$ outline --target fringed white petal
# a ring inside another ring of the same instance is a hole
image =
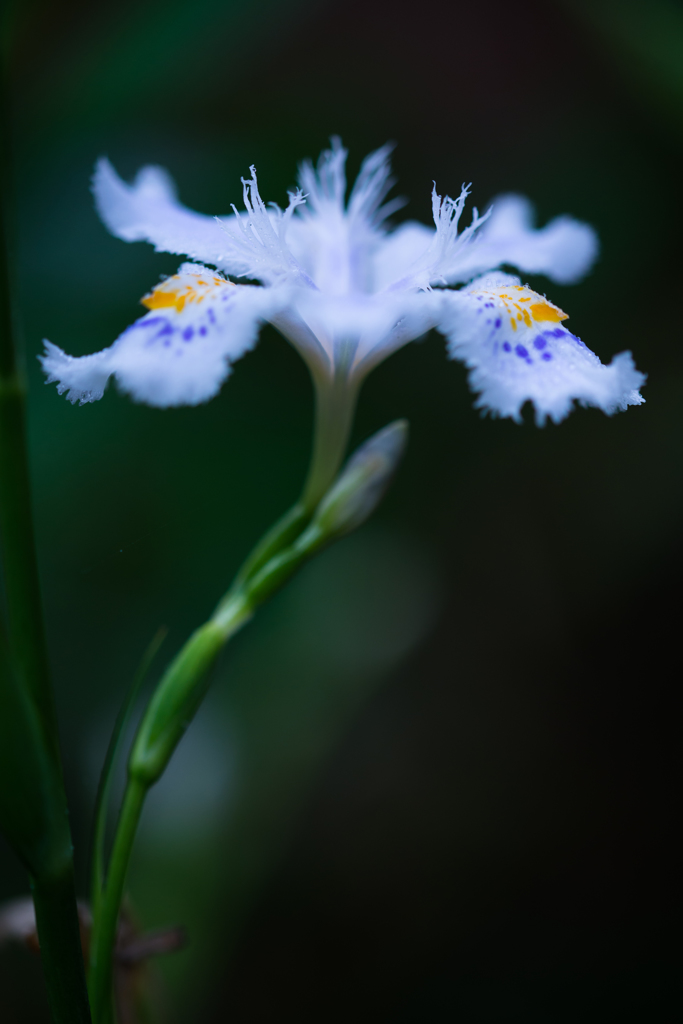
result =
[[[375,289],[372,261],[374,252],[384,237],[383,221],[403,203],[403,199],[383,202],[394,181],[390,174],[390,146],[385,146],[365,158],[346,204],[346,183],[345,166],[347,153],[337,138],[332,138],[332,148],[322,153],[315,168],[309,160],[300,166],[299,180],[307,201],[291,224],[289,243],[298,263],[303,267],[319,289],[333,295],[369,293]]]
[[[107,350],[76,360],[48,343],[42,361],[49,378],[73,401],[88,402],[100,398],[110,376],[138,400],[160,406],[198,403],[216,394],[233,361],[254,344],[260,321],[269,320],[297,347],[315,374],[364,375],[397,348],[436,325],[448,337],[450,354],[467,362],[480,407],[518,420],[525,400],[533,401],[538,422],[563,419],[576,401],[611,412],[643,401],[638,391],[644,379],[624,352],[607,367],[563,326],[564,313],[510,276],[499,274],[480,279],[460,292],[433,290],[434,286],[470,281],[474,275],[508,264],[567,284],[588,271],[597,254],[597,239],[591,227],[563,216],[536,231],[529,202],[518,196],[503,197],[481,218],[475,207],[470,225],[459,230],[469,186],[455,200],[432,193],[433,229],[409,221],[391,234],[384,221],[403,201],[384,202],[391,185],[388,145],[367,156],[346,202],[346,152],[336,138],[315,167],[307,161],[300,168],[301,189],[291,193],[286,211],[261,200],[254,168],[242,182],[245,211],[220,220],[191,212],[178,203],[170,178],[159,168],[143,168],[132,185],[124,184],[107,161],[100,161],[93,183],[98,208],[109,229],[124,240],[150,240],[158,250],[190,254],[233,275],[260,279],[268,288],[235,286],[203,267],[187,265],[144,300],[150,310]]]
[[[390,156],[394,145],[386,144],[364,158],[348,199],[347,213],[351,222],[361,222],[375,228],[379,227],[388,217],[405,204],[405,199],[397,197],[384,204],[385,198],[397,181],[391,174]]]
[[[345,207],[345,199],[347,186],[345,168],[348,151],[343,147],[339,138],[335,136],[331,140],[331,148],[322,152],[315,168],[310,160],[303,161],[299,169],[299,182],[310,210],[322,217],[328,216],[332,209],[345,214],[353,221],[362,221],[372,226],[378,226],[405,201],[398,199],[393,200],[383,206],[383,200],[396,182],[391,175],[390,158],[393,146],[387,144],[365,157]]]
[[[590,270],[598,254],[598,237],[591,227],[568,216],[557,217],[540,230],[533,227],[533,208],[528,199],[514,194],[501,197],[494,202],[490,216],[470,245],[460,251],[459,258],[446,275],[449,283],[465,281],[476,275],[506,264],[517,268],[526,273],[542,274],[559,283],[566,284],[576,282]]]
[[[415,260],[404,275],[390,285],[388,290],[399,291],[409,288],[427,289],[433,284],[449,284],[453,278],[455,268],[459,267],[476,234],[490,214],[480,217],[475,206],[470,225],[460,233],[458,229],[470,186],[463,185],[458,199],[454,200],[448,196],[439,196],[434,185],[432,193],[432,209],[435,226],[429,247],[422,253],[415,252]],[[411,238],[416,244],[422,240],[417,233],[413,232]]]
[[[501,197],[482,217],[474,208],[472,222],[463,232],[458,229],[469,187],[464,186],[458,199],[441,198],[434,189],[432,199],[436,231],[411,223],[403,226],[383,241],[375,257],[375,275],[377,288],[428,287],[433,284],[466,282],[474,276],[507,264],[529,273],[544,274],[559,283],[574,283],[589,271],[598,253],[597,236],[590,226],[567,216],[557,218],[540,230],[533,227],[532,207],[527,199],[515,195]]]
[[[331,141],[331,148],[322,152],[315,167],[310,159],[304,160],[299,167],[299,184],[307,199],[307,206],[311,211],[324,215],[329,206],[341,212],[344,208],[347,186],[345,168],[348,151],[343,147],[339,138],[335,136]]]
[[[57,390],[60,395],[65,393],[68,400],[73,404],[77,402],[82,405],[101,399],[112,371],[111,364],[111,348],[84,357],[72,357],[48,340],[44,340],[45,354],[38,357],[47,378],[46,383],[57,383]]]
[[[125,331],[110,348],[96,354],[78,358],[70,357],[48,342],[41,362],[50,382],[57,382],[59,394],[67,391],[69,401],[84,403],[101,398],[108,379],[113,375],[121,389],[138,401],[157,407],[194,405],[212,398],[230,373],[231,365],[255,344],[261,323],[272,315],[286,301],[280,290],[233,285],[206,268],[193,264],[184,264],[178,273],[164,282],[143,300],[150,311]]]
[[[126,241],[146,241],[152,243],[157,251],[185,255],[202,262],[210,263],[220,267],[227,273],[239,275],[248,270],[246,262],[236,253],[224,225],[234,219],[230,215],[219,222],[216,217],[199,214],[187,209],[178,201],[173,181],[165,170],[159,167],[147,166],[139,171],[132,185],[125,183],[117,174],[110,162],[103,158],[98,161],[93,179],[93,190],[97,211],[111,233]]]
[[[284,213],[274,203],[272,212],[268,212],[259,194],[254,167],[249,180],[242,179],[246,215],[237,213],[219,218],[197,214],[178,203],[172,179],[161,167],[145,167],[139,172],[131,186],[123,182],[107,159],[101,159],[96,166],[93,188],[97,210],[110,232],[126,241],[149,241],[159,251],[187,255],[196,260],[213,264],[231,276],[256,278],[272,284],[299,273],[298,265],[285,243],[285,232],[293,210],[304,201],[299,191],[290,195],[290,204]]]
[[[630,352],[621,353],[607,366],[561,323],[567,316],[542,296],[521,285],[519,279],[502,273],[479,278],[463,291],[442,293],[442,311],[439,329],[447,338],[450,356],[463,360],[470,369],[470,384],[479,394],[476,406],[495,415],[520,420],[521,407],[528,400],[534,404],[537,425],[543,425],[547,417],[557,423],[567,416],[576,400],[582,405],[599,407],[608,415],[644,401],[638,390],[644,384],[645,376],[635,369]]]
[[[234,216],[233,223],[225,229],[235,252],[240,254],[248,270],[247,275],[261,280],[268,284],[282,283],[286,280],[296,280],[311,287],[313,283],[299,265],[286,242],[286,235],[294,211],[306,201],[300,189],[289,193],[289,204],[284,212],[273,202],[269,212],[259,193],[255,167],[251,165],[251,179],[242,179],[244,204],[247,212],[241,215],[233,205]]]

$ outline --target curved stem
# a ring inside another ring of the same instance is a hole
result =
[[[310,517],[336,476],[345,453],[354,416],[359,388],[358,382],[350,378],[342,366],[332,379],[314,376],[316,398],[315,429],[311,463],[301,499],[302,505]]]
[[[310,519],[310,515],[306,510],[301,502],[297,502],[270,528],[253,549],[239,570],[228,592],[220,602],[220,606],[224,606],[244,585],[251,578],[279,551],[294,541],[304,529]]]
[[[307,478],[299,501],[284,514],[256,545],[239,570],[228,593],[221,602],[222,606],[277,553],[294,542],[308,524],[318,504],[337,474],[345,453],[356,407],[359,383],[349,378],[343,369],[332,378],[322,373],[312,373],[315,391],[315,421],[313,445]]]
[[[117,716],[110,740],[101,774],[95,803],[91,852],[90,904],[93,917],[97,917],[104,881],[105,840],[109,799],[114,767],[120,744],[138,694],[152,661],[165,637],[167,631],[163,626],[156,634],[144,654],[126,697]]]
[[[196,690],[209,670],[221,647],[250,616],[243,602],[233,601],[231,608],[216,612],[210,623],[196,631],[172,661],[161,679],[140,723],[129,762],[128,778],[119,816],[106,879],[93,910],[88,987],[94,1024],[108,1024],[112,995],[112,969],[120,910],[128,867],[139,819],[148,790],[158,780],[204,695]],[[158,763],[156,776],[150,773],[148,765],[138,771],[139,766],[135,761],[136,750],[158,708],[169,700],[173,703],[174,693],[183,682],[195,684],[187,703],[172,716],[178,726],[172,733],[163,759]],[[204,649],[197,658],[195,649],[204,647],[204,635],[208,625],[212,626],[209,637],[209,650]],[[180,679],[183,673],[190,678]]]
[[[295,552],[290,562],[279,567],[281,582],[277,572],[251,600],[248,587],[268,563],[277,561],[279,553],[297,544],[321,500],[335,479],[346,450],[358,393],[358,383],[349,377],[346,365],[341,365],[333,378],[314,375],[316,394],[315,433],[310,468],[300,501],[267,532],[248,557],[209,621],[191,636],[165,672],[142,718],[130,756],[128,778],[110,861],[109,871],[100,896],[95,905],[90,960],[89,991],[95,1024],[104,1024],[111,1005],[112,962],[116,939],[118,918],[133,841],[147,791],[162,774],[178,742],[199,706],[207,687],[206,676],[221,647],[252,615],[254,603],[259,603],[302,562],[305,552]]]
[[[118,925],[119,912],[130,857],[137,827],[148,788],[138,780],[129,778],[124,795],[109,865],[106,883],[99,902],[98,912],[93,922],[90,951],[89,995],[94,1024],[99,1024],[107,1018],[111,1000],[112,963]]]

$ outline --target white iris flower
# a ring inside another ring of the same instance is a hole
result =
[[[125,331],[111,347],[92,355],[74,359],[48,341],[41,365],[71,402],[87,403],[101,398],[110,376],[136,400],[159,407],[201,403],[215,396],[234,362],[255,344],[261,324],[269,320],[293,345],[308,363],[318,390],[319,427],[329,433],[333,423],[350,418],[359,383],[368,372],[391,353],[434,327],[447,338],[449,354],[466,362],[480,408],[518,421],[525,401],[534,403],[538,425],[566,417],[574,401],[612,413],[643,401],[638,391],[644,380],[626,351],[606,366],[563,325],[567,314],[513,276],[490,272],[505,264],[567,284],[576,281],[592,266],[598,247],[593,229],[568,217],[559,217],[540,230],[533,229],[529,201],[508,195],[459,233],[458,226],[469,190],[464,186],[457,201],[432,193],[434,228],[410,221],[391,231],[385,221],[402,203],[384,200],[392,185],[387,146],[367,157],[346,202],[345,151],[336,139],[314,167],[309,161],[300,166],[300,188],[290,194],[286,211],[262,203],[253,166],[250,179],[242,179],[245,212],[217,218],[194,213],[179,203],[167,172],[155,167],[142,168],[131,186],[123,182],[106,159],[99,162],[93,182],[97,209],[110,231],[124,241],[151,241],[156,250],[186,255],[192,259],[141,300],[148,312]],[[229,277],[261,283],[235,284]]]

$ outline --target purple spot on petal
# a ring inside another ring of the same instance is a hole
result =
[[[515,347],[515,353],[521,358],[528,358],[529,353],[527,349],[521,344],[517,344]]]
[[[552,356],[550,353],[546,352],[542,355],[543,360],[548,361],[552,360]]]
[[[501,325],[501,317],[497,318],[494,325],[496,329],[500,327]]]
[[[183,331],[182,338],[186,341],[190,341],[194,334],[194,329],[190,326]]]
[[[203,336],[207,334],[207,329],[204,325],[199,328],[199,334]]]
[[[534,339],[534,346],[538,351],[542,350],[546,347],[547,343],[543,337],[544,336],[540,335]]]
[[[505,352],[511,352],[511,345],[506,340],[503,344],[503,348]]]
[[[166,317],[158,316],[147,319],[142,319],[137,325],[133,325],[133,327],[139,326],[145,328],[162,326],[160,328],[156,333],[156,337],[173,333],[174,329],[173,327]]]

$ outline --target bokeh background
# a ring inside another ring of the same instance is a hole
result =
[[[502,190],[528,194],[541,222],[567,212],[596,225],[602,258],[587,281],[570,289],[530,280],[570,313],[573,329],[604,359],[626,348],[649,375],[645,405],[609,419],[597,410],[579,410],[557,428],[482,419],[474,410],[463,366],[444,360],[444,342],[434,334],[394,355],[363,386],[355,442],[400,415],[412,422],[411,448],[393,489],[373,522],[310,565],[225,652],[206,703],[148,805],[130,877],[131,907],[143,928],[184,923],[190,945],[149,968],[155,1020],[167,1022],[437,1022],[512,1024],[673,1020],[676,1011],[672,895],[675,885],[673,776],[680,653],[683,397],[680,311],[683,126],[683,8],[672,0],[436,0],[423,6],[403,0],[120,0],[110,3],[24,1],[4,8],[15,96],[20,276],[30,392],[30,436],[40,558],[80,881],[84,893],[91,804],[109,728],[141,653],[160,624],[170,627],[155,673],[207,615],[259,533],[294,500],[306,469],[311,421],[312,389],[300,357],[271,329],[240,364],[218,398],[203,407],[159,412],[111,391],[96,405],[75,409],[42,382],[36,358],[43,335],[76,355],[105,347],[138,313],[137,300],[179,260],[110,238],[93,211],[88,182],[96,157],[106,153],[125,177],[149,161],[169,167],[188,206],[219,214],[241,199],[240,176],[255,162],[263,197],[282,202],[302,157],[316,157],[332,132],[344,137],[352,175],[367,152],[391,139],[406,216],[430,221],[431,182],[453,195],[466,180],[480,208]],[[0,1018],[9,1024],[46,1020],[39,966],[23,949],[0,952]],[[26,892],[26,878],[6,847],[0,844],[0,898]]]

